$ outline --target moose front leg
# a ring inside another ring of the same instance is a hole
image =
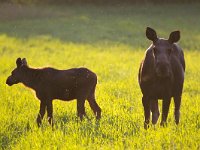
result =
[[[148,99],[148,98],[143,96],[142,101],[144,109],[145,120],[144,123],[144,127],[146,130],[149,126],[150,118],[150,99]]]
[[[158,99],[154,99],[156,100],[151,100],[151,105],[152,119],[152,124],[155,125],[156,124],[160,114],[158,104]]]
[[[40,105],[40,109],[37,117],[37,121],[38,127],[40,127],[42,122],[42,120],[44,116],[46,109],[46,102],[45,102],[41,100]]]
[[[181,100],[181,96],[175,96],[174,98],[175,108],[174,112],[175,120],[176,124],[178,125],[179,124],[180,114],[180,108]]]
[[[162,111],[162,119],[160,125],[163,126],[165,125],[167,120],[169,109],[170,104],[171,100],[171,98],[165,98],[164,100],[163,98]]]
[[[48,121],[50,125],[52,125],[53,128],[53,106],[52,101],[53,100],[47,102],[47,109]]]

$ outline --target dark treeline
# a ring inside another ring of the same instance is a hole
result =
[[[100,4],[104,4],[121,3],[184,3],[199,2],[199,0],[0,0],[0,2],[8,3],[21,4],[36,4],[40,3],[47,4],[64,4],[64,3],[68,4],[83,3]]]

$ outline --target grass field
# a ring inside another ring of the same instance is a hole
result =
[[[0,6],[0,123],[0,141],[1,149],[200,149],[200,90],[199,86],[200,80],[199,70],[200,58],[200,4],[190,4],[158,5],[154,6],[149,4],[132,6],[128,5],[104,6],[83,5],[63,6],[17,6],[4,4]],[[171,103],[167,127],[163,128],[158,125],[150,127],[147,131],[143,129],[143,108],[141,100],[142,95],[139,88],[137,80],[137,75],[140,62],[144,55],[145,49],[149,46],[150,42],[145,37],[145,30],[146,26],[150,26],[156,29],[159,36],[168,38],[170,32],[179,29],[181,32],[181,41],[178,43],[184,48],[186,63],[186,71],[181,110],[181,121],[179,126],[175,126],[173,115],[174,104]],[[85,119],[83,122],[77,121],[76,112],[76,101],[66,102],[58,101],[54,101],[54,116],[55,126],[54,130],[48,125],[46,117],[41,128],[36,127],[36,117],[39,110],[39,102],[32,91],[20,84],[10,87],[5,84],[6,79],[14,68],[16,66],[15,61],[17,57],[26,57],[30,66],[35,67],[41,67],[50,66],[61,69],[84,66],[89,68],[98,74],[98,83],[96,91],[97,101],[102,109],[102,118],[100,122],[96,122],[88,103],[86,103],[86,112],[91,120]]]

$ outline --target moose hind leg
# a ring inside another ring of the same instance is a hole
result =
[[[149,126],[150,118],[150,100],[146,97],[143,96],[142,99],[142,101],[144,109],[144,117],[145,115],[144,127],[146,130]]]
[[[41,126],[42,120],[44,116],[46,109],[46,103],[41,100],[39,114],[38,112],[37,120],[37,124],[39,128]]]
[[[175,121],[177,125],[179,124],[180,114],[180,110],[181,100],[181,96],[175,96],[174,99],[175,106],[174,113]]]
[[[47,104],[47,112],[48,120],[49,124],[53,126],[53,106],[52,101],[49,101]]]
[[[151,101],[151,105],[152,119],[152,124],[154,124],[154,126],[157,122],[160,114],[158,104],[158,100],[156,99],[157,100],[153,100]]]
[[[171,98],[165,98],[164,100],[163,98],[162,109],[162,115],[161,124],[159,125],[164,126],[165,125],[167,120],[169,109],[170,104],[171,100]]]
[[[96,117],[96,119],[100,119],[101,117],[101,109],[97,103],[95,99],[95,96],[93,92],[88,98],[87,97],[90,106],[94,113]]]
[[[78,98],[77,101],[77,115],[80,119],[82,121],[83,120],[83,116],[86,116],[85,109],[85,99],[83,98]]]

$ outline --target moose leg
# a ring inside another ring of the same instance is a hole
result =
[[[78,117],[80,117],[81,122],[83,120],[83,116],[86,115],[85,110],[85,105],[84,107],[85,101],[86,100],[82,98],[78,98],[80,99],[77,99],[77,113]]]
[[[44,116],[46,109],[46,103],[45,102],[41,100],[39,114],[38,112],[37,121],[38,127],[40,127],[41,126],[42,120]]]
[[[146,97],[143,96],[142,101],[144,109],[145,120],[144,123],[144,127],[146,130],[149,126],[150,118],[150,100]]]
[[[166,122],[168,116],[169,108],[171,100],[170,98],[165,98],[164,100],[163,98],[162,109],[162,119],[160,125],[163,126],[167,123]]]
[[[156,99],[157,100],[153,100],[151,101],[151,105],[152,119],[152,124],[156,125],[154,124],[156,124],[160,114],[158,104],[158,100]]]
[[[180,114],[180,108],[181,100],[181,96],[175,96],[174,98],[175,108],[174,112],[175,120],[176,124],[178,125],[179,124]]]
[[[53,126],[53,106],[52,101],[48,101],[50,102],[47,102],[47,110],[48,120],[49,124]]]
[[[88,97],[88,101],[90,106],[94,113],[96,117],[96,119],[100,119],[101,117],[101,109],[97,103],[96,102],[94,93],[92,94]]]

